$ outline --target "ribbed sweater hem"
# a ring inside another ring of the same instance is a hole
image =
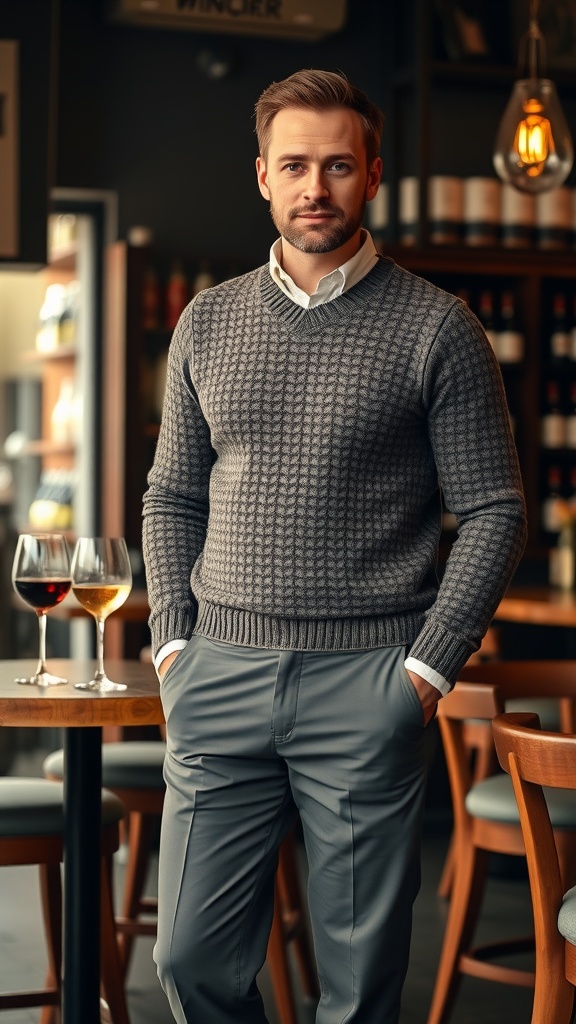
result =
[[[243,646],[285,650],[359,650],[411,644],[421,631],[424,620],[424,612],[409,612],[395,615],[339,618],[295,618],[269,615],[257,612],[223,606],[207,602],[200,602],[194,633],[210,638]]]

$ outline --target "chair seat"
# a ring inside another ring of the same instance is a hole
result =
[[[469,791],[466,798],[466,808],[473,817],[509,824],[519,824],[519,814],[511,779],[507,774],[499,774],[476,783]],[[569,829],[576,828],[576,793],[566,790],[552,789],[543,787],[553,827]]]
[[[64,825],[63,812],[63,783],[42,779],[1,777],[0,782],[0,837],[47,836],[62,834]],[[122,802],[113,794],[105,789],[102,794],[102,825],[109,825],[119,822],[124,814]]]
[[[116,789],[153,789],[164,790],[163,765],[167,745],[162,741],[127,741],[116,743],[105,743],[102,748],[102,777],[103,785]],[[64,770],[64,754],[61,748],[48,755],[43,764],[43,770],[45,775],[63,778]]]
[[[576,887],[572,887],[564,896],[558,916],[558,928],[563,937],[571,943],[576,945]]]

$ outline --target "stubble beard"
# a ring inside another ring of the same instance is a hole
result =
[[[290,244],[301,252],[318,254],[331,252],[342,246],[351,239],[362,224],[366,202],[362,203],[359,209],[347,217],[341,208],[332,206],[327,203],[314,203],[305,208],[292,209],[285,218],[278,215],[271,199],[270,206],[270,213],[275,226],[281,236]],[[333,220],[328,223],[299,225],[298,215],[304,213],[317,213],[326,211],[333,215]]]

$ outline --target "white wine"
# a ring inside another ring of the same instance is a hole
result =
[[[85,584],[74,584],[72,589],[75,596],[80,604],[91,614],[97,618],[104,619],[122,605],[129,595],[131,588],[130,584],[109,584],[95,585],[91,583]]]

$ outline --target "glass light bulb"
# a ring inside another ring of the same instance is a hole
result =
[[[573,162],[573,147],[567,124],[553,83],[547,79],[530,78],[517,81],[501,121],[497,135],[493,161],[497,173],[501,179],[522,191],[536,193],[558,187],[564,182],[570,172]]]

